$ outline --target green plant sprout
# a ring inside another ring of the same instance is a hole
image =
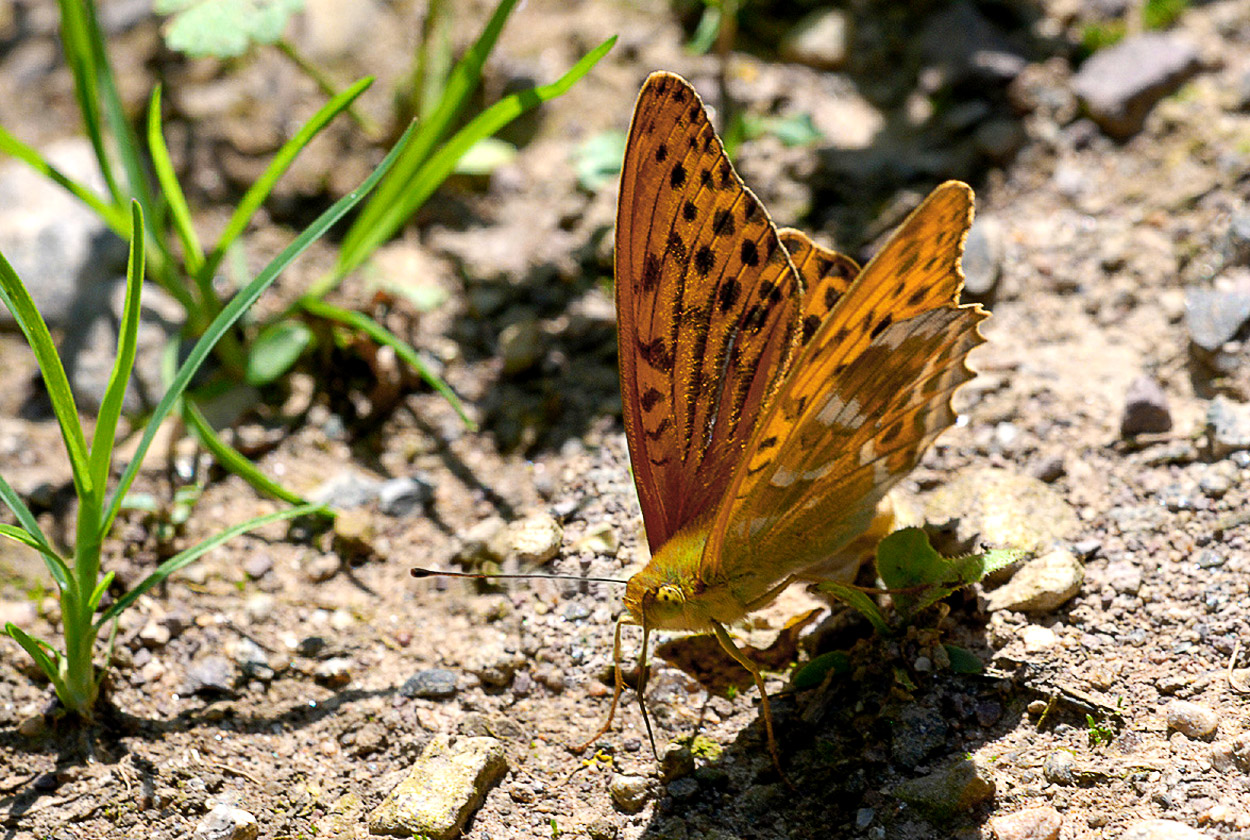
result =
[[[221,336],[212,349],[218,366],[212,381],[178,402],[181,417],[219,462],[268,496],[295,503],[304,500],[272,480],[220,437],[199,411],[194,397],[242,382],[260,387],[280,379],[312,346],[319,331],[309,328],[309,320],[364,334],[390,348],[452,406],[468,429],[476,428],[460,400],[417,350],[364,313],[348,311],[323,300],[349,272],[362,265],[437,189],[467,153],[490,154],[493,147],[480,144],[524,112],[568,90],[611,48],[611,40],[599,46],[556,82],[504,98],[448,137],[481,79],[481,70],[517,0],[501,0],[478,41],[448,74],[441,73],[433,50],[421,52],[424,77],[422,120],[411,141],[398,147],[402,155],[378,200],[372,200],[350,228],[336,269],[278,316],[254,320]],[[104,196],[64,174],[33,148],[0,126],[0,151],[16,157],[84,202],[121,238],[132,239],[130,200],[136,198],[144,209],[148,276],[184,308],[183,339],[198,340],[233,298],[213,282],[227,254],[234,253],[240,237],[294,159],[334,118],[348,109],[373,81],[366,77],[335,94],[279,149],[262,175],[246,191],[211,248],[201,242],[162,133],[160,87],[151,93],[143,143],[125,116],[93,0],[58,0],[63,48],[74,82],[76,102],[105,184]],[[186,50],[244,51],[253,43],[282,43],[280,36],[290,14],[302,7],[302,0],[163,0],[157,11],[174,12],[165,34]],[[207,40],[194,47],[191,30]]]
[[[32,512],[0,474],[0,499],[11,509],[19,524],[0,523],[0,535],[39,551],[58,590],[61,608],[63,648],[33,637],[10,622],[4,628],[45,672],[66,711],[90,719],[108,666],[97,668],[94,658],[98,636],[111,621],[115,634],[117,617],[141,595],[230,538],[268,524],[311,514],[330,515],[322,505],[301,504],[239,523],[170,558],[96,617],[97,608],[114,577],[113,570],[101,575],[101,548],[163,420],[183,402],[187,387],[212,350],[291,262],[351,209],[383,177],[412,136],[412,127],[360,187],[331,206],[218,312],[175,373],[168,388],[149,418],[134,454],[109,493],[108,486],[123,401],[135,361],[145,263],[144,217],[138,201],[130,203],[130,243],[125,300],[118,338],[118,352],[89,443],[66,374],[46,324],[22,281],[0,254],[0,303],[9,309],[35,355],[67,453],[78,504],[72,556],[64,558],[43,533]]]

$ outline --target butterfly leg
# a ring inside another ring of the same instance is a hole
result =
[[[762,674],[759,668],[735,643],[725,628],[718,623],[713,623],[715,634],[724,650],[751,673],[760,693],[762,710],[770,753],[778,773],[787,785],[792,787],[781,766],[780,755],[774,732],[770,705]]]
[[[606,719],[602,726],[586,741],[580,745],[573,747],[574,752],[582,753],[609,730],[612,724],[624,686],[621,664],[621,652],[622,626],[627,623],[626,616],[622,615],[617,621],[614,634],[613,655],[614,691],[609,711]]]

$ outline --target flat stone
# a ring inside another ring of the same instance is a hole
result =
[[[1079,591],[1084,577],[1084,567],[1076,557],[1064,549],[1056,549],[1046,554],[1025,563],[1015,574],[1010,581],[987,595],[987,610],[994,611],[1007,609],[1025,612],[1038,613],[1048,612],[1062,605]]]
[[[1131,825],[1120,836],[1120,840],[1209,840],[1209,836],[1180,822],[1160,819],[1152,819],[1138,822]]]
[[[978,804],[993,797],[995,786],[989,766],[983,759],[974,756],[970,758],[962,758],[947,764],[927,775],[901,783],[892,790],[897,798],[920,809],[936,819],[943,819],[958,813],[965,813]]]
[[[992,294],[1000,277],[1004,251],[1002,226],[997,217],[986,214],[975,219],[967,237],[962,263],[965,279],[965,291],[970,296],[984,299]]]
[[[1046,550],[1056,542],[1071,539],[1079,529],[1079,522],[1073,509],[1057,491],[1037,479],[1003,469],[975,467],[958,471],[953,479],[923,499],[923,520],[936,525],[949,522],[954,524],[954,538],[960,550],[973,550],[978,541],[990,545],[1033,551]]]
[[[1174,91],[1199,69],[1199,55],[1194,45],[1174,35],[1155,32],[1142,32],[1097,52],[1083,64],[1073,80],[1073,87],[1088,113],[1106,133],[1117,138],[1127,138],[1140,130],[1148,113],[1157,102]]]
[[[1165,716],[1169,727],[1190,738],[1203,740],[1211,738],[1217,730],[1220,717],[1216,711],[1200,704],[1182,700],[1173,700],[1165,707]]]
[[[258,823],[254,815],[242,809],[224,804],[219,804],[211,810],[197,826],[194,832],[194,840],[255,840],[259,832]]]
[[[1197,347],[1209,353],[1217,352],[1226,342],[1233,341],[1250,320],[1250,288],[1244,289],[1236,287],[1227,290],[1215,289],[1191,289],[1186,292],[1186,322],[1191,342]]]
[[[459,835],[468,819],[480,806],[488,790],[506,773],[508,766],[505,750],[501,742],[491,737],[462,737],[452,743],[446,735],[438,735],[428,744],[406,778],[369,815],[368,822],[371,833],[402,837],[425,836],[433,840],[450,840]]]
[[[446,669],[436,668],[432,668],[419,671],[407,680],[400,689],[401,696],[408,697],[417,697],[431,699],[443,699],[455,696],[457,689],[457,678],[454,672]]]

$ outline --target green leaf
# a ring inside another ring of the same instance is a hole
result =
[[[826,653],[818,655],[795,671],[791,678],[791,687],[795,690],[803,690],[819,686],[830,672],[840,675],[850,674],[851,668],[851,661],[849,655],[843,651],[831,651]]]
[[[944,644],[943,647],[946,651],[950,661],[951,670],[956,673],[963,674],[978,674],[983,672],[984,666],[979,658],[965,649],[954,645]]]
[[[59,697],[65,684],[59,674],[60,653],[48,645],[31,637],[11,622],[5,624],[5,631],[32,657],[56,688]]]
[[[816,587],[821,591],[829,594],[861,613],[874,627],[880,635],[889,635],[891,630],[880,609],[872,598],[864,592],[842,583],[831,581],[824,581]]]
[[[459,175],[480,176],[487,176],[503,165],[510,163],[516,158],[517,148],[512,144],[494,137],[487,137],[479,140],[469,147],[455,165],[454,172]]]
[[[579,185],[583,190],[593,193],[610,184],[621,171],[627,135],[621,131],[606,131],[589,138],[576,149],[574,163]]]
[[[300,320],[285,320],[265,326],[252,343],[247,361],[245,377],[248,384],[259,386],[275,381],[289,370],[310,345],[313,339],[312,331]]]
[[[724,10],[721,5],[707,2],[694,32],[686,45],[686,51],[696,55],[702,55],[707,53],[715,44],[720,31]]]
[[[102,503],[109,474],[116,432],[137,352],[137,338],[141,314],[140,310],[144,273],[144,224],[142,211],[138,201],[132,201],[132,233],[127,271],[125,300],[118,338],[116,357],[98,414],[89,455],[90,468],[97,497],[93,503],[98,507]]]
[[[919,528],[905,528],[890,534],[879,543],[877,553],[877,572],[893,596],[896,607],[905,616],[913,615],[961,587],[981,580],[988,574],[1009,565],[1024,556],[1025,552],[1014,550],[997,550],[956,558],[945,558],[932,548],[924,531]]]
[[[216,432],[193,403],[189,401],[184,401],[182,415],[187,424],[222,466],[232,473],[241,477],[261,493],[291,504],[305,504],[306,500],[272,480],[247,458],[225,442]]]
[[[171,15],[164,31],[166,44],[171,50],[195,57],[233,58],[241,55],[253,44],[271,44],[280,39],[290,17],[304,8],[303,0],[156,0],[154,7],[155,13]]]

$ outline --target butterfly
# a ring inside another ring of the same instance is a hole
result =
[[[797,581],[852,578],[861,559],[851,544],[871,527],[886,491],[909,471],[936,437],[956,420],[950,396],[974,375],[965,362],[969,351],[984,341],[977,326],[989,314],[976,305],[960,305],[962,247],[972,219],[972,189],[954,180],[938,186],[907,218],[862,270],[851,258],[817,245],[797,229],[776,229],[764,207],[735,172],[694,88],[678,75],[657,71],[646,80],[636,103],[622,167],[615,244],[615,262],[620,376],[626,438],[652,559],[629,580],[615,634],[616,689],[607,721],[587,746],[609,729],[622,691],[620,658],[622,625],[643,627],[638,693],[642,704],[648,635],[653,629],[713,633],[728,653],[750,671],[758,688],[770,751],[779,771],[781,764],[762,674],[726,629]]]

